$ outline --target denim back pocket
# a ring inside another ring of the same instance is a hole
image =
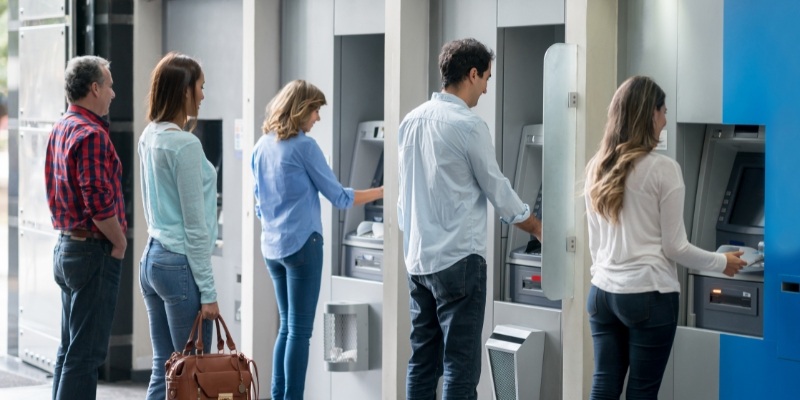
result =
[[[650,318],[650,311],[653,294],[651,291],[646,293],[624,294],[613,294],[614,302],[613,308],[616,308],[616,313],[618,317],[625,325],[630,327],[636,325],[642,324]]]
[[[169,257],[166,259],[159,257],[152,257],[162,259],[148,260],[151,266],[150,271],[150,284],[155,291],[163,300],[166,304],[175,304],[186,299],[189,285],[189,279],[192,279],[188,263],[186,256],[174,254],[179,257]]]
[[[436,298],[449,302],[460,299],[466,296],[467,288],[467,266],[468,260],[464,259],[451,266],[431,275],[431,288]]]

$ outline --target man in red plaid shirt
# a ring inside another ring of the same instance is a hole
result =
[[[109,136],[109,123],[102,117],[108,114],[111,101],[115,96],[108,60],[93,56],[83,56],[70,59],[65,72],[65,91],[70,105],[67,112],[54,126],[48,141],[45,170],[49,206],[51,211],[53,227],[61,232],[54,254],[54,277],[62,292],[62,329],[53,381],[53,399],[95,399],[98,367],[103,363],[106,357],[119,286],[121,262],[126,250],[127,243],[125,233],[127,228],[121,184],[122,166]]]

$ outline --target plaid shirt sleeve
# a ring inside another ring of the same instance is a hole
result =
[[[95,130],[87,130],[85,137],[75,148],[72,157],[76,160],[77,174],[77,179],[85,206],[83,213],[88,217],[98,220],[103,220],[117,215],[116,204],[114,165],[117,161],[115,152],[108,136]]]

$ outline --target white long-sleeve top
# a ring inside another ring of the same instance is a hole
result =
[[[664,293],[680,291],[676,263],[695,269],[722,272],[727,264],[725,254],[709,252],[690,244],[687,238],[683,217],[685,188],[680,167],[677,162],[663,155],[652,152],[636,161],[626,180],[623,202],[618,224],[612,225],[592,209],[589,188],[592,180],[591,173],[587,176],[585,188],[590,250],[593,262],[591,268],[592,284],[605,291],[615,293],[638,293],[656,291]]]

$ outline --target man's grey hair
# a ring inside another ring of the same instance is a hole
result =
[[[92,83],[96,82],[100,85],[104,84],[103,68],[110,68],[110,62],[102,57],[94,56],[80,56],[71,59],[68,63],[65,72],[65,90],[67,98],[70,103],[80,100],[87,96],[90,90]]]

